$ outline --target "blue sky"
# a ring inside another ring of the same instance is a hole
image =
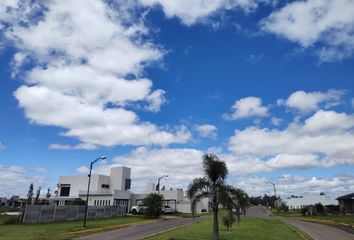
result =
[[[143,191],[149,182],[155,182],[160,175],[169,174],[164,183],[167,187],[187,187],[190,181],[201,174],[200,164],[203,153],[214,153],[227,163],[230,171],[229,183],[245,189],[250,195],[262,195],[272,189],[263,182],[274,180],[281,195],[325,192],[329,195],[336,196],[354,191],[354,114],[354,67],[354,19],[352,15],[354,4],[350,1],[329,1],[211,0],[206,3],[200,0],[186,1],[160,0],[112,1],[76,1],[70,5],[65,1],[28,2],[15,0],[0,2],[1,60],[0,111],[0,195],[25,194],[29,184],[54,189],[60,175],[86,174],[90,162],[98,156],[107,155],[109,159],[96,164],[94,172],[106,174],[111,166],[125,165],[132,168],[133,191]]]

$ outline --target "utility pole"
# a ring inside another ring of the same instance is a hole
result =
[[[273,187],[275,199],[275,206],[277,211],[277,215],[279,215],[279,211],[277,198],[275,184],[273,182],[269,181],[265,182],[267,184],[271,184]]]

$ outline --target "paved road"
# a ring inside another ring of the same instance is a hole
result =
[[[172,219],[149,223],[141,224],[134,225],[130,227],[115,230],[99,233],[97,233],[77,238],[74,240],[136,240],[141,238],[147,236],[163,231],[169,230],[178,227],[191,224],[194,221],[190,218],[179,218],[175,219]]]
[[[283,221],[287,223],[297,227],[305,232],[310,235],[313,239],[314,240],[354,240],[354,235],[341,229],[327,225],[309,222],[302,221],[293,219],[285,219],[284,217]]]
[[[271,213],[264,207],[262,206],[253,206],[249,208],[248,208],[246,212],[246,216],[257,217],[259,218],[272,219]]]

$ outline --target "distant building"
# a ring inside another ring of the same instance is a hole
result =
[[[116,167],[110,169],[110,176],[102,175],[92,175],[91,178],[89,196],[88,205],[93,206],[117,205],[128,206],[131,196],[130,190],[131,180],[130,178],[131,172],[130,168],[124,167]],[[64,205],[73,200],[79,198],[86,200],[87,194],[88,180],[88,176],[61,176],[59,179],[57,196],[50,198],[58,205]]]
[[[9,206],[8,199],[5,197],[0,197],[0,207],[8,207]]]
[[[340,212],[344,214],[354,214],[354,193],[349,194],[345,195],[344,195],[337,198],[339,204]]]
[[[284,201],[289,208],[290,209],[300,209],[306,206],[311,205],[315,205],[316,203],[320,203],[325,206],[326,205],[337,205],[337,201],[323,194],[319,195],[307,194],[302,195],[304,196],[293,196],[289,197],[286,199]]]

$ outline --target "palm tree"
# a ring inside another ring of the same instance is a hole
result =
[[[228,170],[225,162],[220,160],[216,155],[210,154],[204,154],[202,164],[205,177],[194,179],[190,185],[189,185],[187,193],[189,198],[191,199],[191,207],[193,218],[194,218],[196,203],[201,199],[207,197],[212,204],[213,216],[213,240],[219,240],[219,229],[218,218],[219,206],[220,204],[227,208],[232,214],[232,209],[237,201],[240,205],[244,205],[245,202],[243,198],[247,196],[242,190],[238,189],[226,184],[225,180],[228,174]],[[242,197],[242,200],[238,199]]]

